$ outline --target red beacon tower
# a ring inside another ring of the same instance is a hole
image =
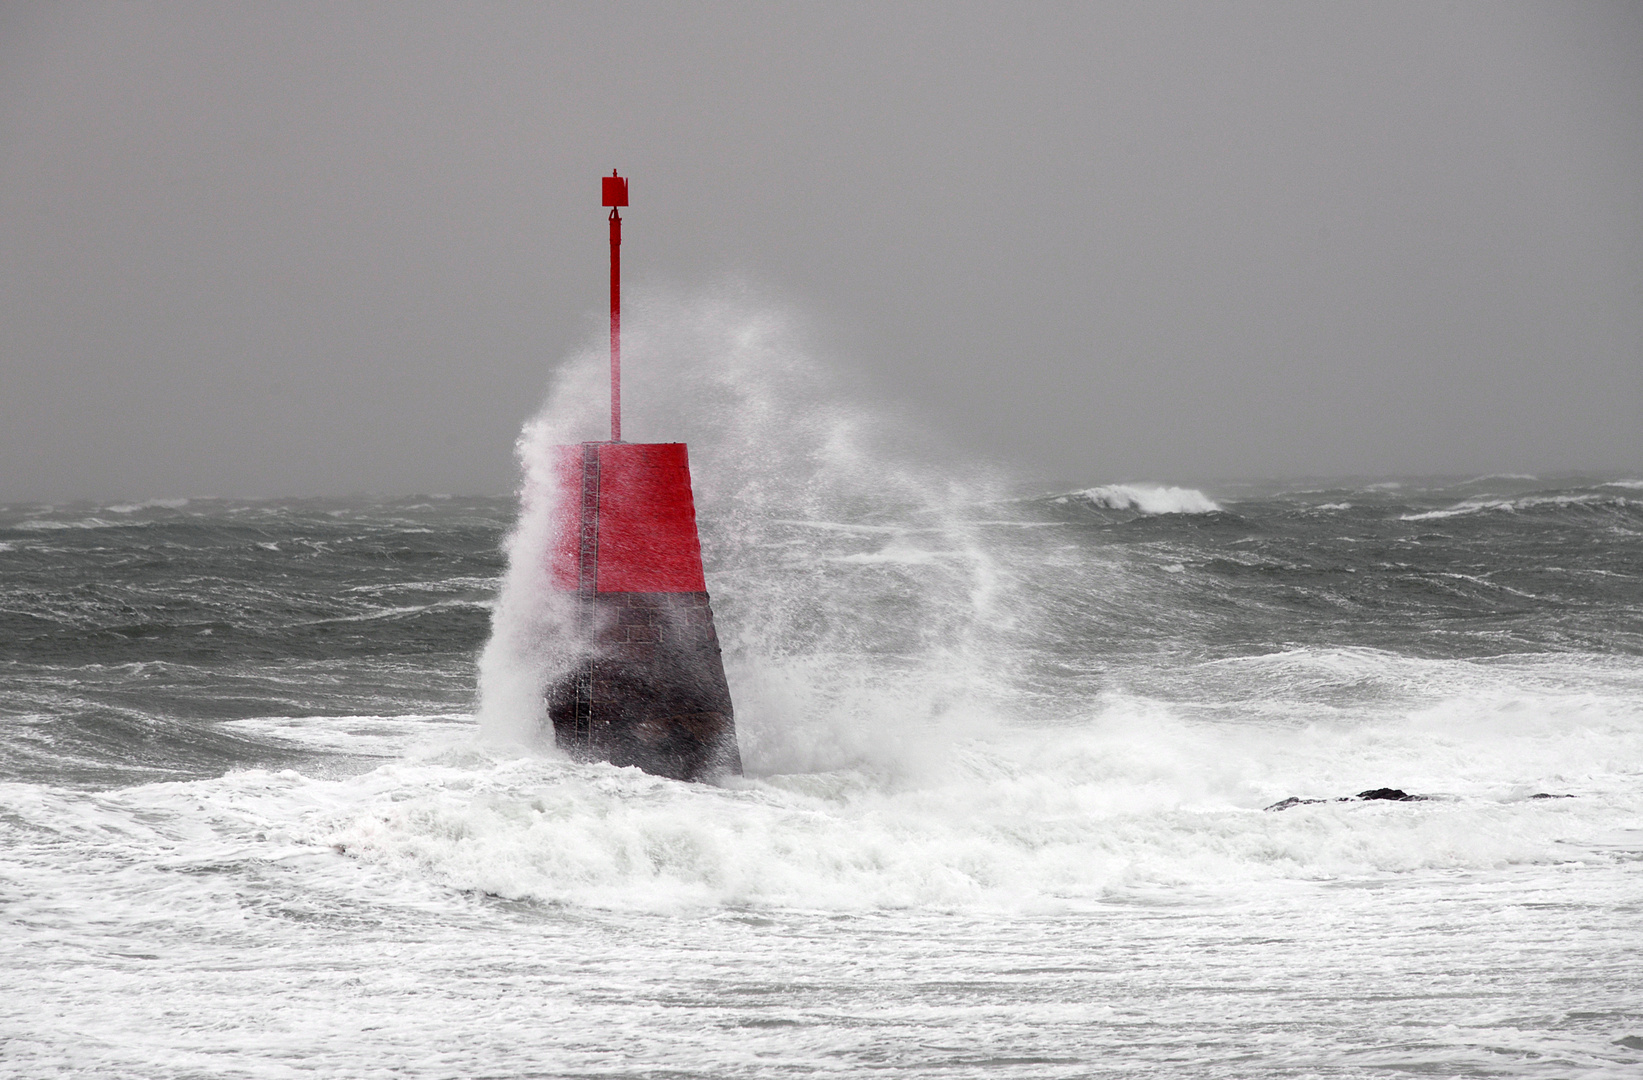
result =
[[[603,204],[610,208],[611,440],[556,447],[559,514],[548,560],[552,587],[573,597],[578,660],[547,692],[547,711],[558,745],[576,758],[605,760],[677,779],[698,780],[742,772],[731,702],[705,583],[685,444],[625,443],[620,437],[620,208],[628,205],[628,182],[615,173],[602,179]]]

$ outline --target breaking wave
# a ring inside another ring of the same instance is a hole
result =
[[[1449,507],[1401,515],[1400,519],[1406,521],[1434,520],[1483,513],[1514,513],[1533,510],[1581,508],[1624,510],[1638,504],[1633,500],[1603,492],[1585,492],[1572,494],[1533,495],[1514,498],[1496,499],[1468,499]],[[1604,486],[1626,486],[1623,482]]]
[[[180,509],[188,505],[190,501],[188,498],[167,498],[147,500],[141,502],[112,505],[105,507],[110,513],[129,514],[151,509]]]
[[[1635,771],[1643,753],[1635,668],[1574,662],[1592,681],[1578,693],[1567,688],[1574,669],[1562,661],[1500,665],[1418,660],[1360,650],[1313,650],[1221,662],[1200,673],[1287,698],[1316,687],[1368,681],[1400,694],[1417,684],[1432,700],[1368,725],[1347,714],[1305,725],[1225,724],[1194,719],[1171,703],[1121,693],[1108,695],[1080,722],[1071,726],[973,729],[903,759],[894,772],[874,767],[772,775],[720,787],[678,784],[625,769],[449,751],[393,764],[342,785],[355,809],[312,838],[373,864],[510,899],[646,910],[736,907],[848,910],[895,908],[1057,910],[1165,888],[1215,892],[1265,881],[1311,881],[1428,871],[1482,871],[1524,864],[1608,863],[1621,855],[1583,843],[1616,814],[1636,812]],[[1394,782],[1430,797],[1424,803],[1323,804],[1272,814],[1261,809],[1286,795],[1325,798]]]
[[[1060,497],[1057,501],[1081,500],[1096,507],[1117,510],[1136,510],[1147,515],[1216,513],[1223,508],[1197,489],[1146,484],[1114,484],[1089,488]]]

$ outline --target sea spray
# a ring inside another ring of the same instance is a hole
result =
[[[658,298],[635,306],[626,337],[627,433],[645,440],[688,443],[705,560],[748,769],[754,773],[810,770],[876,760],[890,768],[917,755],[909,727],[990,720],[975,705],[991,677],[987,642],[1014,618],[999,596],[999,571],[969,522],[974,508],[993,496],[992,480],[980,469],[935,454],[906,424],[847,396],[831,371],[812,356],[791,316],[729,292],[706,296]],[[603,354],[592,345],[560,365],[542,410],[526,424],[516,447],[522,470],[519,519],[507,540],[508,567],[480,666],[480,719],[490,738],[528,739],[540,724],[542,689],[575,657],[568,604],[547,585],[544,552],[565,494],[556,490],[550,447],[601,437]]]
[[[522,743],[534,738],[545,714],[545,689],[575,663],[574,611],[570,596],[550,587],[547,554],[564,497],[551,466],[550,447],[573,439],[574,424],[553,413],[551,406],[527,423],[515,447],[522,469],[519,516],[506,538],[507,568],[492,616],[492,631],[479,660],[479,717],[482,733],[488,738]],[[563,381],[572,382],[592,365],[567,365]]]

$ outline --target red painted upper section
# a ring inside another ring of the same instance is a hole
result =
[[[600,447],[599,537],[597,590],[603,592],[693,592],[706,591],[685,444],[612,444]]]
[[[695,592],[706,591],[685,444],[590,443],[599,457],[599,487],[597,505],[596,591],[602,592]],[[551,575],[554,587],[570,591],[579,588],[583,502],[583,446],[557,447],[561,511],[549,553]]]
[[[628,198],[628,180],[613,173],[610,177],[602,177],[602,197],[603,205],[607,207],[624,207],[629,205]]]

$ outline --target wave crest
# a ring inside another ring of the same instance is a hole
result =
[[[1197,489],[1148,484],[1113,484],[1084,489],[1062,499],[1076,498],[1102,508],[1120,510],[1137,510],[1144,514],[1155,515],[1181,513],[1188,515],[1220,512],[1222,507]]]
[[[1447,508],[1412,513],[1401,515],[1400,520],[1407,521],[1435,520],[1465,515],[1496,512],[1515,513],[1519,511],[1581,509],[1617,509],[1623,511],[1636,505],[1636,501],[1600,492],[1587,492],[1576,494],[1537,495],[1506,499],[1468,499]],[[1615,483],[1603,486],[1622,486]]]

